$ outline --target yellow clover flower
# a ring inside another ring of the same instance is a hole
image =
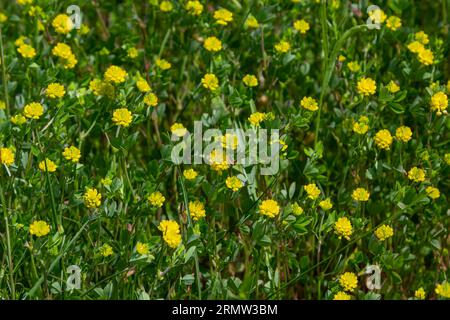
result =
[[[314,200],[316,200],[319,196],[321,193],[320,189],[317,187],[315,183],[310,183],[312,184],[305,185],[304,188],[307,194],[309,199]]]
[[[154,93],[150,93],[146,95],[143,100],[146,105],[152,107],[156,107],[158,104],[158,98]]]
[[[438,188],[430,186],[428,186],[425,190],[428,196],[429,197],[434,200],[434,199],[438,199],[440,196],[440,192]]]
[[[303,108],[310,111],[317,111],[319,108],[317,101],[314,98],[310,97],[303,97],[300,103]]]
[[[83,196],[84,202],[87,208],[98,208],[101,204],[101,199],[102,197],[98,190],[94,188],[87,188]]]
[[[222,8],[220,9],[219,9],[214,12],[214,18],[218,24],[222,25],[226,25],[230,22],[233,21],[233,14],[229,10]]]
[[[50,226],[44,221],[40,220],[36,220],[31,223],[29,227],[29,231],[31,235],[35,235],[37,237],[42,237],[47,235],[50,231]]]
[[[376,237],[381,241],[383,241],[393,236],[393,228],[387,225],[384,224],[380,226],[374,232]]]
[[[409,141],[410,140],[412,136],[412,132],[410,128],[406,126],[402,126],[396,129],[396,138],[400,141],[405,143]]]
[[[259,207],[260,214],[273,218],[280,214],[280,208],[277,201],[270,199],[268,199],[263,201],[262,202]]]
[[[243,187],[243,182],[238,178],[234,176],[227,177],[226,184],[227,188],[228,188],[235,192],[239,190],[239,189]]]
[[[163,232],[163,238],[169,247],[173,248],[177,248],[181,242],[180,228],[179,224],[175,221],[171,220],[164,220],[159,223],[158,229]]]
[[[425,171],[422,169],[416,167],[412,167],[408,173],[408,179],[409,179],[415,182],[423,182],[425,179]]]
[[[352,196],[352,198],[356,201],[365,202],[369,200],[370,194],[365,188],[357,188],[353,191]]]
[[[390,150],[390,147],[393,141],[393,139],[389,131],[385,129],[381,129],[383,130],[378,131],[375,136],[374,138],[375,144],[376,144],[378,148],[385,150]]]
[[[52,24],[52,25],[56,32],[62,34],[66,34],[70,32],[73,28],[73,24],[69,16],[65,14],[59,14],[53,19]]]
[[[13,149],[5,147],[1,147],[0,150],[0,163],[7,166],[11,166],[14,163],[14,159],[15,155]]]
[[[206,38],[203,45],[205,49],[209,51],[216,52],[220,51],[222,48],[222,43],[217,37],[213,36]]]
[[[350,272],[346,272],[340,276],[339,279],[339,283],[344,290],[345,291],[352,292],[357,288],[358,282],[357,277],[354,273]]]
[[[197,200],[193,201],[190,201],[189,204],[189,211],[191,218],[195,221],[197,221],[202,218],[206,216],[204,205],[203,203]]]
[[[46,171],[51,173],[56,171],[57,167],[57,165],[51,160],[47,158],[46,159],[40,162],[39,165],[39,169],[42,171],[46,172]]]
[[[158,208],[162,207],[165,201],[165,197],[163,196],[161,192],[157,191],[152,193],[148,196],[148,202],[154,207]]]
[[[118,84],[125,82],[127,75],[128,75],[126,71],[120,67],[113,65],[106,70],[104,74],[104,78],[108,81],[113,83]]]
[[[254,87],[258,85],[258,81],[256,77],[256,76],[248,74],[244,76],[243,81],[246,86],[250,87]]]
[[[136,252],[141,255],[146,255],[150,252],[150,248],[148,244],[148,243],[137,242],[136,247]]]
[[[310,28],[310,27],[309,23],[302,19],[300,20],[296,20],[294,23],[294,29],[298,31],[302,34],[305,34]]]
[[[377,86],[376,87],[376,83],[373,79],[364,77],[360,79],[357,84],[357,89],[360,94],[365,96],[369,96],[375,94]]]
[[[188,180],[192,180],[195,179],[198,175],[198,174],[195,170],[191,168],[191,169],[184,170],[183,173],[184,178]]]
[[[112,119],[114,123],[118,125],[119,126],[127,127],[131,124],[132,120],[132,113],[126,108],[120,108],[115,110],[114,110]]]
[[[335,222],[334,226],[335,232],[340,240],[343,237],[348,240],[350,240],[350,236],[352,235],[353,231],[352,225],[350,220],[345,217],[341,217]]]
[[[218,79],[214,74],[205,74],[201,81],[204,88],[214,91],[218,89],[219,88],[219,84]]]
[[[280,53],[285,53],[289,51],[291,47],[290,43],[286,41],[282,40],[284,41],[281,41],[275,45],[275,50]]]
[[[401,19],[399,17],[395,16],[391,16],[387,19],[386,24],[386,25],[390,30],[394,31],[401,27],[402,25]]]
[[[447,113],[448,102],[448,98],[446,94],[443,92],[436,92],[431,98],[430,104],[431,106],[431,110],[437,112],[435,113],[439,116]]]
[[[65,94],[66,92],[64,86],[58,83],[52,83],[48,85],[46,89],[46,96],[53,99],[58,98],[62,98]]]
[[[78,162],[81,156],[81,152],[80,151],[77,147],[73,146],[69,146],[64,149],[63,154],[64,158],[69,161],[76,163]]]
[[[19,52],[23,58],[26,58],[30,59],[35,57],[36,55],[36,51],[31,45],[25,44],[21,44],[17,49],[18,53]]]
[[[189,14],[197,16],[201,14],[203,12],[204,6],[199,2],[201,1],[188,1],[186,4],[185,8],[188,12]]]

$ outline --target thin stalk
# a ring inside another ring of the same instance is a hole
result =
[[[61,215],[57,219],[57,213],[56,206],[53,189],[50,180],[50,178],[47,166],[46,156],[43,150],[37,130],[35,132],[38,143],[40,150],[41,153],[44,154],[44,160],[45,170],[46,182],[50,191],[50,193],[52,208],[53,226],[57,231],[59,226],[63,227],[62,226]]]
[[[6,205],[7,205],[5,199],[3,190],[2,183],[0,183],[0,194],[2,205],[5,223],[6,234],[7,248],[8,263],[9,273],[9,278],[11,294],[13,301],[15,298],[15,289],[14,274],[14,270],[12,261],[11,238],[9,227],[8,211]]]
[[[2,74],[2,82],[4,90],[5,102],[5,109],[7,117],[9,118],[10,114],[9,102],[8,95],[7,83],[6,70],[4,55],[3,39],[2,34],[2,29],[0,25],[0,54],[1,58]]]
[[[188,228],[190,229],[192,228],[191,215],[190,217],[189,205],[188,201],[187,194],[184,182],[184,178],[178,166],[177,168],[180,178],[180,183],[182,188],[183,198],[185,205],[186,210],[188,219]],[[197,284],[198,296],[199,300],[203,299],[202,298],[202,294],[200,278],[199,263],[197,251],[196,249],[194,253],[195,268]]]

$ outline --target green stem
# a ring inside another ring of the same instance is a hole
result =
[[[326,1],[322,0],[321,15],[322,36],[323,48],[323,73],[324,75],[321,88],[321,92],[319,102],[319,108],[316,120],[315,139],[315,147],[319,141],[318,136],[319,138],[321,111],[323,107],[323,103],[325,95],[328,94],[329,88],[329,84],[333,70],[334,70],[335,62],[340,51],[345,41],[355,33],[359,31],[367,28],[367,25],[358,25],[353,27],[345,32],[342,37],[337,40],[330,55],[329,51],[328,36],[328,27],[326,17]]]
[[[183,198],[185,205],[186,210],[188,219],[188,229],[192,229],[192,223],[189,209],[189,205],[188,201],[187,194],[184,182],[184,178],[178,166],[177,168],[180,178],[180,183],[182,188]],[[198,296],[199,300],[203,299],[202,298],[202,294],[200,278],[199,263],[197,251],[196,249],[194,253],[195,268],[197,284]]]
[[[9,272],[9,277],[11,294],[13,301],[15,298],[15,289],[14,274],[14,270],[12,261],[11,238],[9,227],[9,222],[8,215],[7,204],[5,200],[2,184],[1,182],[0,184],[0,194],[2,205],[4,216],[6,233],[7,247],[8,264]]]
[[[47,159],[42,147],[40,140],[38,131],[36,130],[35,132],[41,154],[45,155],[44,156],[45,173],[47,186],[48,186],[50,193],[52,207],[53,227],[58,231],[57,227],[60,226],[62,227],[61,214],[58,219],[57,217],[57,213],[56,206],[53,189],[50,181],[50,177],[47,166]]]
[[[9,118],[10,114],[9,104],[8,95],[7,81],[6,74],[6,69],[4,55],[3,39],[2,34],[2,29],[0,25],[0,51],[2,71],[2,82],[4,90],[5,102],[5,109],[7,117]]]

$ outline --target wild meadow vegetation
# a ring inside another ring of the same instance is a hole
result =
[[[410,299],[450,299],[450,209],[450,120],[447,101],[450,93],[449,28],[450,1],[262,0],[197,1],[193,0],[94,0],[90,1],[14,0],[0,2],[0,299],[325,299],[329,300]],[[242,164],[215,150],[205,156],[204,164],[175,164],[171,156],[177,143],[194,131],[194,121],[201,121],[204,129],[219,129],[223,134],[212,138],[232,153],[246,143],[239,134],[225,134],[225,129],[279,130],[280,138],[267,143],[279,145],[279,171],[263,176],[264,163]]]

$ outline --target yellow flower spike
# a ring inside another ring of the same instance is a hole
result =
[[[256,29],[259,28],[259,23],[257,19],[253,16],[251,15],[250,14],[245,23],[245,27],[250,28]]]
[[[386,87],[390,93],[396,93],[400,90],[400,86],[395,82],[392,80],[391,80]]]
[[[442,283],[437,285],[435,289],[435,293],[440,296],[446,298],[450,299],[450,283],[445,281]]]
[[[348,62],[347,66],[350,71],[352,72],[356,72],[360,71],[361,68],[358,62],[356,61],[350,61],[352,62]]]
[[[418,52],[418,58],[420,62],[426,66],[430,65],[434,63],[434,55],[432,51],[428,49],[424,49]]]
[[[160,10],[163,12],[171,12],[173,9],[173,4],[169,1],[162,1],[160,5]]]
[[[325,211],[326,211],[330,210],[333,206],[330,198],[328,198],[319,202],[319,206]]]

